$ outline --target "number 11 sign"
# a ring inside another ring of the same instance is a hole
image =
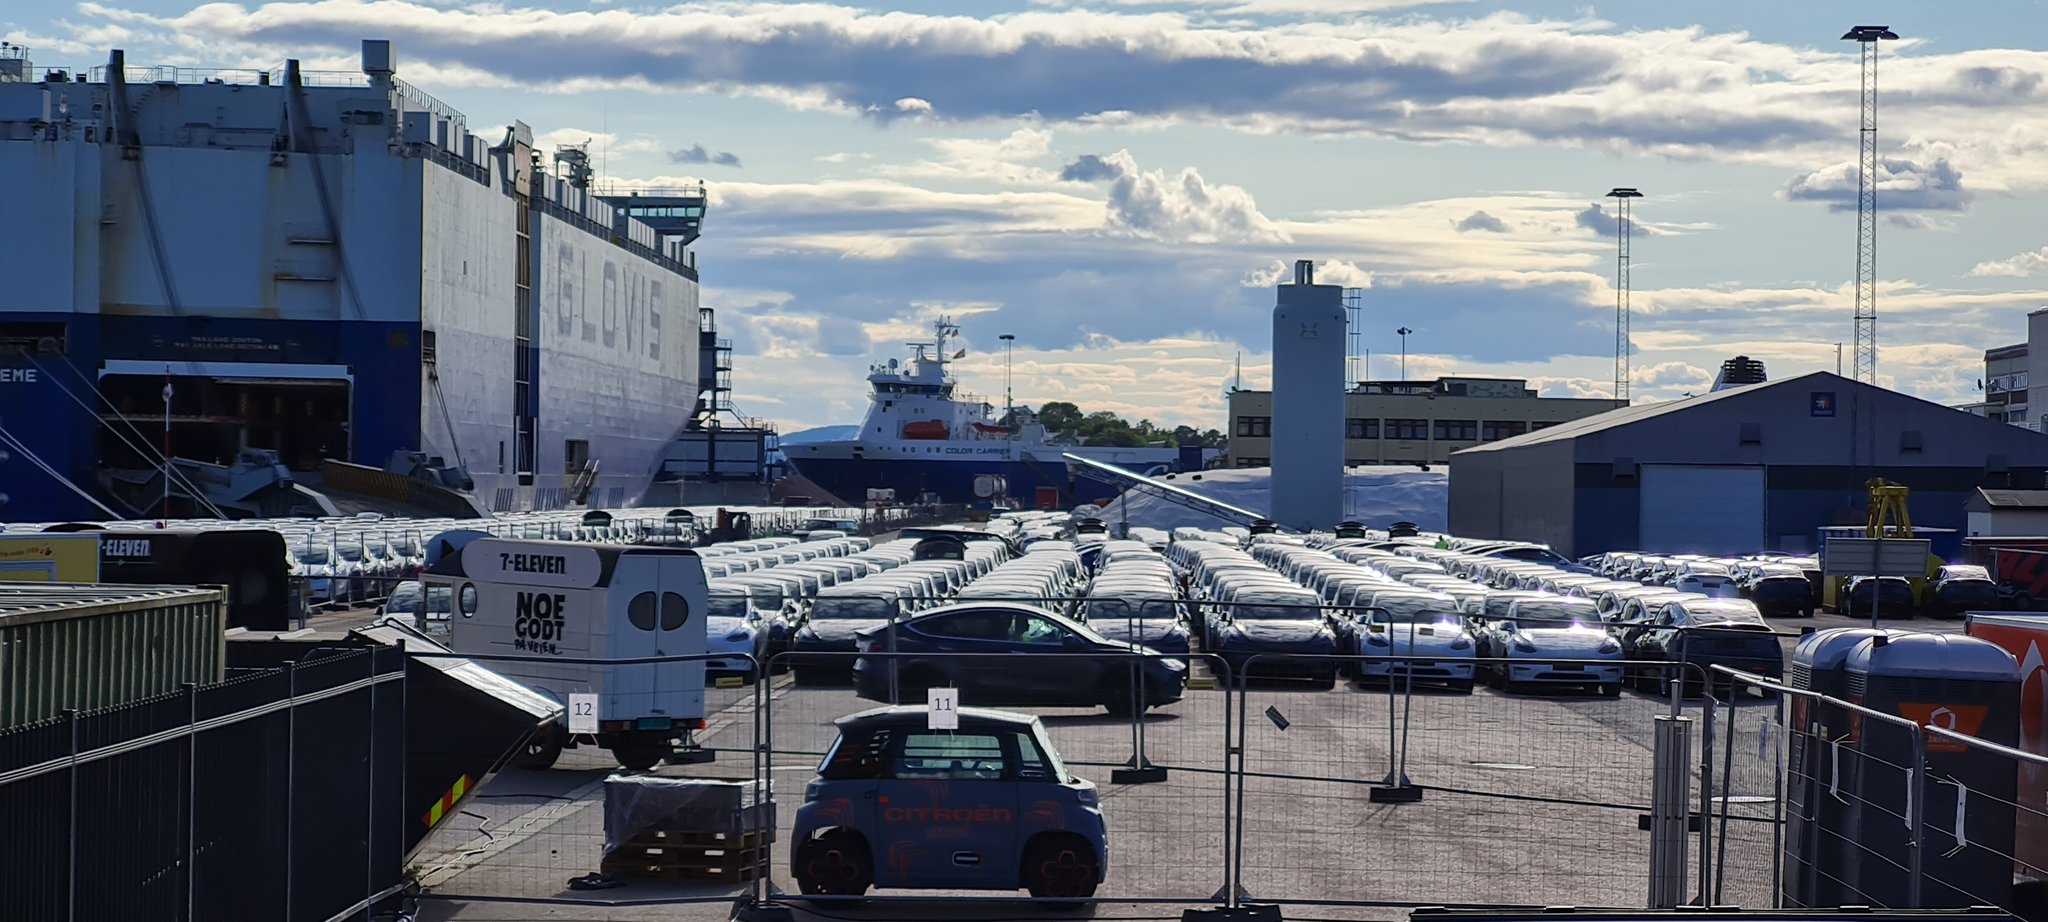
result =
[[[928,693],[928,729],[939,730],[958,730],[957,688],[929,688]]]

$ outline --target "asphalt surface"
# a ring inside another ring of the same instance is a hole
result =
[[[1081,915],[1107,919],[1178,918],[1180,905],[1208,903],[1227,880],[1225,835],[1242,836],[1241,888],[1254,901],[1343,900],[1382,906],[1290,906],[1290,918],[1402,918],[1402,906],[1445,904],[1643,906],[1648,882],[1647,836],[1636,824],[1650,797],[1652,723],[1671,703],[1631,692],[1613,700],[1569,692],[1514,697],[1483,688],[1470,695],[1419,690],[1411,697],[1341,684],[1330,690],[1275,684],[1237,695],[1201,687],[1144,720],[1144,755],[1169,775],[1162,784],[1111,785],[1110,773],[1133,759],[1133,726],[1096,710],[1038,710],[1072,771],[1099,784],[1111,829],[1108,879],[1097,895],[1146,903],[1102,904]],[[571,890],[567,881],[597,870],[604,845],[603,780],[616,769],[604,751],[577,748],[544,773],[509,769],[495,777],[432,837],[413,863],[429,890],[419,920],[724,920],[751,885],[702,885],[636,880],[600,892]],[[1731,796],[1728,872],[1720,883],[1722,900],[1757,905],[1769,895],[1769,826],[1773,740],[1760,729],[1778,705],[1751,697],[1718,706],[1712,796]],[[873,706],[842,688],[794,688],[785,677],[770,683],[764,717],[774,749],[769,773],[780,808],[766,892],[796,890],[787,873],[790,822],[837,717]],[[798,918],[888,920],[1075,918],[1022,900],[1022,894],[899,891],[860,905],[819,905]],[[658,776],[750,779],[759,689],[748,687],[707,692],[711,728],[699,738],[715,762],[660,766]],[[1241,710],[1247,772],[1241,829],[1222,774]],[[1372,789],[1401,776],[1422,792],[1419,803],[1374,803]],[[1788,655],[1800,629],[1858,625],[1837,615],[1779,621]],[[1887,620],[1884,626],[1953,632],[1958,622],[1923,619]],[[1693,700],[1682,709],[1700,723],[1704,703]],[[957,896],[943,904],[890,899]],[[1692,758],[1706,756],[1696,731]],[[1734,720],[1736,747],[1723,737]]]

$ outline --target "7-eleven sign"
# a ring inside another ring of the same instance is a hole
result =
[[[1990,709],[1984,705],[1909,703],[1901,702],[1898,706],[1900,715],[1922,726],[1930,726],[1967,736],[1976,737]],[[1961,752],[1967,749],[1966,744],[1929,734],[1926,747],[1928,751]]]

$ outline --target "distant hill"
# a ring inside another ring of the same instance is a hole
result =
[[[854,438],[861,428],[858,424],[815,427],[790,433],[779,435],[779,443],[784,446],[844,440]]]

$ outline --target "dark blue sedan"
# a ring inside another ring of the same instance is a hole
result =
[[[1149,648],[1111,640],[1075,621],[1040,608],[1024,604],[981,602],[935,608],[894,623],[893,657],[880,656],[892,649],[888,624],[858,632],[855,643],[862,654],[853,667],[857,696],[883,702],[890,698],[890,663],[895,663],[897,695],[906,700],[921,699],[927,687],[958,687],[962,706],[993,707],[1106,707],[1114,715],[1128,716],[1138,704],[1131,690],[1134,676],[1142,677],[1144,709],[1178,702],[1185,687],[1187,669],[1178,659],[1134,655],[1156,653]],[[1005,656],[963,656],[959,654],[1010,654]]]

